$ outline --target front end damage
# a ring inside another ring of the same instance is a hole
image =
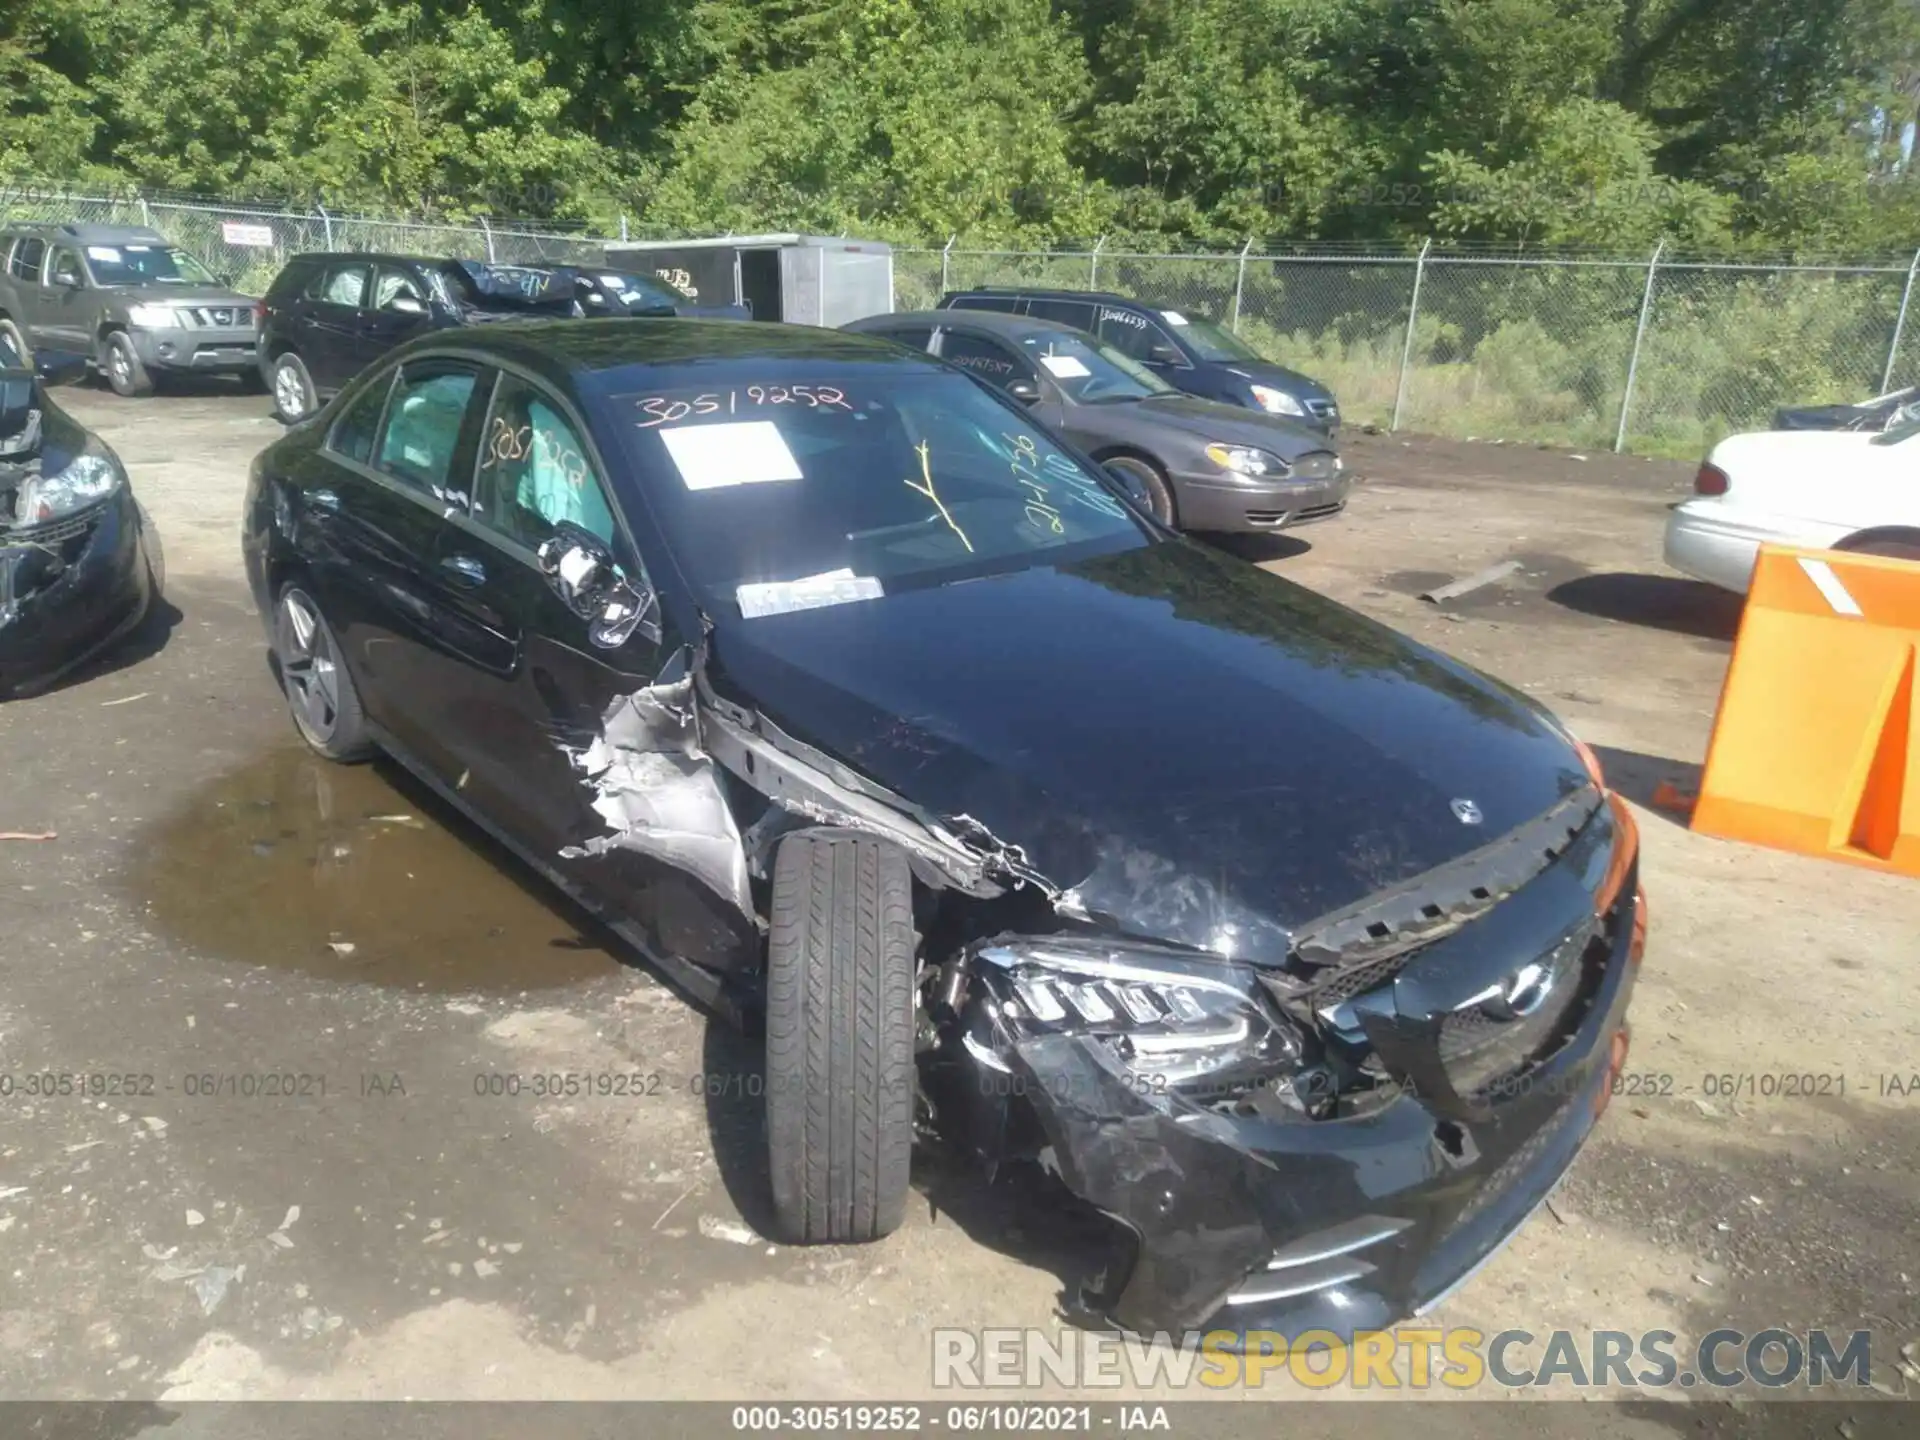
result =
[[[1626,1054],[1626,1010],[1645,936],[1635,825],[1623,804],[1594,783],[1567,795],[1548,813],[1456,861],[1291,932],[1140,856],[1107,856],[1071,885],[1036,872],[1023,851],[969,817],[932,815],[712,689],[702,652],[683,652],[654,686],[615,705],[600,739],[575,757],[611,830],[593,846],[631,848],[681,865],[757,922],[755,894],[780,834],[822,826],[883,836],[907,853],[918,881],[921,1128],[989,1164],[1033,1159],[1116,1224],[1124,1255],[1085,1299],[1088,1316],[1133,1330],[1352,1331],[1390,1324],[1437,1302],[1498,1248],[1551,1192],[1598,1119]]]
[[[11,435],[0,436],[0,698],[26,694],[50,685],[139,624],[151,603],[151,582],[137,505],[123,482],[104,500],[46,518],[28,503],[49,474],[42,434],[43,411],[35,406]]]

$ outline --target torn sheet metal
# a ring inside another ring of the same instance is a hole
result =
[[[786,734],[765,717],[719,698],[705,682],[702,664],[695,663],[694,678],[702,740],[715,761],[783,808],[822,824],[864,831],[892,840],[956,888],[977,898],[991,898],[1019,884],[1036,884],[1053,894],[1055,889],[1029,867],[1023,851],[998,840],[983,826],[966,816],[943,819],[865,779],[830,756]]]
[[[1170,860],[1137,847],[1115,845],[1104,854],[1087,878],[1055,898],[1055,907],[1063,916],[1268,967],[1284,964],[1293,948],[1293,936],[1284,926],[1223,895],[1219,888]]]
[[[603,717],[602,734],[583,750],[568,751],[595,794],[593,806],[612,832],[561,852],[567,859],[601,854],[621,847],[651,856],[690,873],[749,917],[754,915],[745,851],[739,829],[714,762],[701,745],[693,698],[693,679],[689,677],[668,683],[660,683],[616,700]]]

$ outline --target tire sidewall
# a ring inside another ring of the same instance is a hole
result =
[[[0,318],[0,334],[4,334],[12,341],[14,349],[20,354],[22,364],[30,368],[33,363],[33,353],[29,346],[24,332],[16,321],[10,318]]]
[[[288,350],[274,359],[268,375],[268,388],[277,414],[287,423],[296,423],[311,416],[317,408],[317,396],[310,374],[297,353]],[[296,413],[289,411],[281,402],[281,376],[283,372],[291,375],[298,385],[302,408]]]
[[[1168,528],[1177,528],[1178,516],[1170,485],[1155,465],[1136,456],[1123,455],[1112,457],[1105,461],[1106,465],[1122,468],[1140,477],[1153,497],[1153,516]]]
[[[131,340],[124,331],[114,331],[107,337],[103,367],[109,385],[115,393],[125,398],[137,398],[151,390],[151,378],[143,373],[143,367]],[[124,354],[126,365],[124,378],[114,360]]]

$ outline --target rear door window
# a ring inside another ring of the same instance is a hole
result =
[[[1144,362],[1155,357],[1156,347],[1164,347],[1178,357],[1179,349],[1158,322],[1135,310],[1113,307],[1101,307],[1097,331],[1099,338],[1133,360]],[[1156,358],[1166,359],[1164,354]]]
[[[924,352],[929,348],[933,330],[931,326],[914,326],[897,328],[879,329],[871,332],[881,338]]]
[[[461,442],[464,426],[478,380],[477,368],[462,362],[434,359],[403,365],[391,393],[376,451],[375,468],[408,488],[445,498],[445,486]]]
[[[986,337],[948,330],[942,332],[941,357],[1003,390],[1016,379],[1035,379],[1036,373],[1030,364],[1006,345]]]
[[[963,295],[954,299],[949,308],[995,311],[1005,313],[1013,313],[1018,303],[1018,297],[1010,295],[999,296],[989,295]]]
[[[369,266],[363,263],[330,266],[319,274],[308,292],[309,297],[327,303],[357,309],[365,304],[369,281]]]
[[[1064,324],[1083,330],[1091,331],[1095,323],[1095,306],[1088,302],[1051,299],[1032,299],[1028,303],[1026,312],[1028,316]]]
[[[405,297],[424,307],[426,298],[414,276],[406,269],[384,264],[379,267],[375,287],[373,307],[382,310],[395,309],[394,301]]]
[[[328,440],[328,448],[343,457],[363,465],[370,463],[375,439],[387,397],[392,387],[393,371],[388,371],[350,402],[334,425]]]
[[[41,239],[33,237],[22,237],[16,243],[9,267],[10,274],[16,279],[32,283],[38,281],[46,246]]]

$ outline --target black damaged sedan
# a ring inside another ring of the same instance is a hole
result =
[[[504,324],[416,341],[373,369],[256,462],[243,531],[247,566],[297,728],[318,752],[344,762],[386,749],[706,1003],[764,1032],[769,1170],[778,1224],[796,1242],[871,1240],[902,1220],[913,1143],[939,1141],[996,1164],[1031,1158],[1115,1222],[1116,1262],[1089,1306],[1128,1329],[1357,1330],[1426,1308],[1496,1249],[1550,1192],[1597,1121],[1627,1051],[1626,1009],[1645,935],[1634,825],[1587,749],[1517,693],[1334,603],[1159,527],[1120,483],[964,372],[889,344],[809,328],[612,320],[602,325]]]
[[[159,541],[136,502],[120,460],[102,440],[75,421],[46,395],[48,385],[78,379],[87,371],[85,356],[41,350],[29,367],[0,334],[0,700],[45,690],[137,628],[160,597],[163,573]]]

